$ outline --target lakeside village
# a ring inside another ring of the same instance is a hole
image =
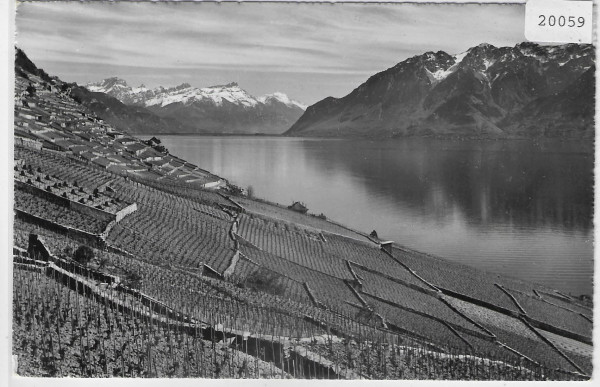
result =
[[[69,85],[38,70],[21,52],[16,65],[14,147],[13,323],[12,352],[16,373],[22,376],[69,377],[148,377],[497,380],[588,380],[592,372],[592,304],[544,286],[490,273],[414,251],[311,214],[301,202],[288,207],[252,198],[211,173],[170,154],[154,139],[145,143],[106,123],[69,95]]]

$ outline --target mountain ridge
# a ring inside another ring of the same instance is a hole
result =
[[[201,88],[193,87],[188,83],[166,88],[162,86],[150,89],[142,85],[135,87],[129,86],[125,80],[113,77],[94,83],[88,83],[85,87],[92,92],[105,94],[117,99],[125,105],[147,109],[159,117],[174,120],[180,123],[177,133],[237,133],[244,134],[255,133],[280,134],[292,125],[303,112],[306,106],[277,91],[260,97],[255,97],[244,90],[235,82]]]
[[[102,92],[110,95],[129,105],[139,105],[147,107],[159,104],[165,105],[176,102],[184,102],[189,103],[191,99],[196,101],[207,100],[212,100],[215,104],[220,105],[223,98],[237,105],[253,106],[259,103],[264,103],[269,99],[274,99],[289,106],[295,106],[304,110],[307,106],[290,98],[284,93],[276,92],[258,97],[254,97],[241,88],[237,82],[232,82],[222,85],[216,85],[200,88],[191,86],[188,82],[172,87],[166,87],[160,86],[150,89],[143,84],[137,87],[130,87],[125,80],[117,77],[111,77],[100,81],[83,85],[92,92]],[[175,96],[183,91],[188,93],[179,100],[175,98],[168,99],[169,96]]]
[[[566,123],[562,123],[563,130],[547,132],[539,128],[533,131],[525,128],[514,121],[526,113],[520,111],[538,98],[547,98],[563,91],[594,65],[594,48],[590,45],[542,46],[527,42],[511,47],[497,47],[484,43],[452,56],[442,51],[416,55],[370,77],[346,96],[340,98],[328,97],[307,108],[304,114],[284,135],[294,136],[363,137],[439,136],[446,137],[517,137],[548,136],[569,137],[590,136],[592,131],[579,128],[568,130]],[[593,107],[593,96],[587,90],[586,98],[579,101]],[[547,113],[560,120],[560,115],[546,103]],[[565,118],[573,108],[562,104]],[[580,120],[587,125],[593,121],[593,116]]]

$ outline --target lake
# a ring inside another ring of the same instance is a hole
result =
[[[592,294],[593,258],[593,144],[579,142],[533,141],[455,141],[431,139],[402,139],[382,141],[264,137],[160,136],[159,137],[172,154],[182,157],[244,188],[252,186],[256,196],[287,205],[295,201],[304,201],[311,213],[320,214],[365,232],[376,230],[380,238],[392,240],[404,246],[490,271],[540,283],[574,295]]]

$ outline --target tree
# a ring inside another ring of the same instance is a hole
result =
[[[36,94],[36,90],[34,86],[30,83],[26,90],[30,97]]]
[[[245,287],[256,291],[265,292],[276,295],[283,295],[285,292],[285,286],[279,280],[279,276],[275,273],[261,267],[253,273],[249,275],[246,279]]]
[[[249,198],[253,198],[254,196],[254,189],[252,185],[249,185],[247,188],[247,195]]]
[[[89,246],[83,245],[82,245],[78,247],[73,256],[73,259],[80,264],[87,266],[88,263],[94,258],[94,254],[93,250]]]

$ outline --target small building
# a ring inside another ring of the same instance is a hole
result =
[[[305,205],[305,204],[298,201],[296,201],[291,205],[287,208],[297,212],[305,214],[308,212],[308,208]]]
[[[98,157],[88,150],[79,153],[79,156],[88,160],[91,161]],[[74,149],[73,152],[74,153],[75,153]]]
[[[161,140],[156,137],[153,136],[152,138],[145,142],[149,145],[152,146],[160,145],[161,144]]]
[[[104,157],[98,157],[94,159],[93,158],[93,162],[101,166],[106,169],[107,168],[115,164],[114,162]]]
[[[135,142],[135,143],[128,145],[126,145],[126,150],[132,154],[134,154],[137,156],[141,154],[147,147],[144,145],[140,143]]]
[[[116,154],[111,154],[113,155],[107,155],[107,158],[112,161],[115,165],[119,165],[124,166],[127,164],[128,160],[121,156]]]
[[[393,241],[383,241],[381,242],[380,243],[380,249],[388,253],[388,254],[392,254]]]

